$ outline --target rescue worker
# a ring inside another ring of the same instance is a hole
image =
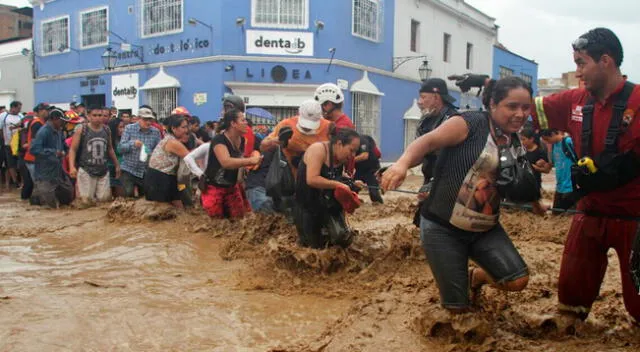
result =
[[[326,83],[319,86],[314,93],[314,99],[321,105],[324,118],[334,123],[337,129],[346,128],[355,129],[354,125],[347,115],[343,113],[344,95],[341,89],[336,85],[332,83]]]
[[[617,36],[608,28],[595,28],[582,35],[572,43],[574,61],[577,66],[576,77],[584,82],[584,87],[565,91],[545,97],[536,97],[533,117],[540,129],[555,129],[569,132],[573,138],[575,150],[580,159],[577,167],[573,167],[572,173],[575,189],[584,195],[577,207],[579,213],[574,216],[565,244],[558,285],[559,311],[571,319],[586,319],[594,302],[598,296],[608,263],[607,251],[611,248],[615,249],[620,262],[623,298],[626,309],[636,321],[640,322],[640,231],[639,224],[640,215],[640,87],[626,81],[620,70],[623,59],[623,48]],[[459,82],[463,86],[475,85],[476,77],[471,76]]]
[[[419,100],[418,104],[423,114],[416,130],[416,138],[432,131],[441,125],[444,121],[450,117],[459,114],[453,104],[457,100],[449,94],[447,85],[445,81],[439,78],[431,78],[424,82],[419,91]],[[414,219],[414,224],[420,228],[420,209],[424,201],[428,195],[432,185],[433,170],[437,159],[438,153],[432,153],[425,156],[422,165],[423,181],[423,185],[418,196],[419,202]]]

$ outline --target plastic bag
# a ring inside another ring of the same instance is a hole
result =
[[[270,166],[266,178],[266,191],[268,196],[278,198],[292,196],[295,192],[295,181],[291,170],[286,159],[281,152],[280,146],[277,146]]]
[[[147,161],[148,157],[148,153],[144,144],[140,149],[141,149],[140,152],[139,160],[144,163]]]

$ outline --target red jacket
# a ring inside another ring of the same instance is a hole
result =
[[[543,97],[535,97],[535,108],[531,110],[535,121],[540,128],[553,128],[567,132],[571,135],[577,154],[582,157],[581,135],[582,131],[582,108],[588,101],[590,95],[584,88],[578,88]],[[580,209],[586,209],[605,214],[618,215],[640,216],[640,176],[629,183],[617,189],[607,192],[594,192],[585,197],[580,205]],[[627,109],[624,114],[625,119],[631,119],[629,126],[619,138],[619,150],[623,152],[633,150],[640,156],[640,86],[636,85],[627,103]],[[586,155],[596,155],[604,151],[605,139],[613,112],[613,105],[615,101],[615,95],[622,90],[624,84],[620,84],[612,96],[608,97],[604,103],[597,101],[594,107],[592,151]]]

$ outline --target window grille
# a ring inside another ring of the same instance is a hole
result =
[[[451,56],[451,35],[447,33],[444,33],[443,42],[443,61],[446,62],[450,62]]]
[[[168,117],[171,115],[171,111],[178,106],[178,88],[162,88],[160,89],[151,89],[145,91],[145,101],[147,105],[151,106],[152,110],[157,114],[158,119],[163,119]]]
[[[473,59],[473,44],[471,43],[467,43],[466,56],[466,69],[472,69]]]
[[[141,37],[148,37],[164,35],[183,31],[183,0],[141,0]]]
[[[80,13],[81,31],[81,48],[87,48],[100,46],[108,44],[108,7],[103,7],[103,8],[85,11]]]
[[[417,20],[412,20],[411,23],[411,33],[410,46],[410,50],[413,52],[417,52],[418,50],[419,33],[420,29],[420,22],[416,21]]]
[[[500,72],[499,70],[500,78],[500,79],[508,77],[513,76],[514,72],[513,70],[502,66],[500,66]]]
[[[405,151],[409,144],[413,142],[416,138],[416,133],[420,120],[414,119],[409,119],[405,118],[405,124],[404,145],[404,149]]]
[[[382,42],[383,38],[384,18],[383,0],[353,0],[353,17],[352,34],[376,42]]]
[[[354,92],[353,94],[353,103],[352,108],[355,126],[358,133],[370,136],[379,141],[379,129],[381,106],[381,101],[380,96],[366,93]]]
[[[49,55],[69,51],[69,16],[45,21],[43,21],[41,25],[42,35],[42,55]]]
[[[532,76],[522,73],[521,76],[522,79],[526,82],[531,85],[532,81]]]
[[[256,27],[291,28],[304,29],[308,28],[308,14],[309,0],[252,0],[252,25]]]

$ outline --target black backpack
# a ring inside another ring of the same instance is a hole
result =
[[[568,158],[575,164],[578,160],[577,154],[576,153],[573,147],[569,145],[567,141],[569,137],[564,137],[561,142],[561,147],[564,155]]]

